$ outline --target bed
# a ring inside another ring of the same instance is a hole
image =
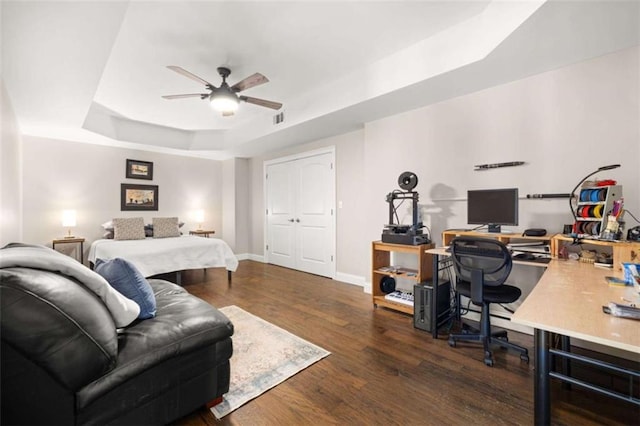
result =
[[[144,277],[148,277],[164,273],[177,272],[178,285],[180,280],[180,271],[192,269],[201,269],[223,267],[228,271],[228,279],[231,283],[231,273],[237,269],[238,261],[234,253],[225,241],[217,238],[207,238],[183,235],[178,237],[160,238],[148,238],[136,240],[126,240],[104,239],[97,240],[92,243],[89,252],[88,259],[92,268],[97,259],[109,260],[118,257],[126,259],[134,264]]]

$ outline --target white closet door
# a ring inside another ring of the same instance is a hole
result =
[[[266,222],[267,244],[267,259],[270,263],[332,278],[335,273],[334,259],[335,223],[334,217],[335,179],[332,153],[323,153],[291,160],[269,164],[266,168],[266,192],[267,218]]]
[[[267,187],[267,223],[268,231],[267,250],[269,263],[291,268],[295,268],[295,215],[294,188],[296,183],[294,175],[295,171],[289,163],[279,163],[268,166],[266,183]]]
[[[333,266],[332,262],[333,230],[332,225],[333,221],[334,185],[331,154],[325,154],[296,161],[298,185],[298,194],[296,200],[296,233],[297,239],[296,248],[297,268],[306,272],[326,276],[332,276]]]

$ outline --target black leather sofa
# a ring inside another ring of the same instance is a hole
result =
[[[59,272],[18,266],[6,267],[6,263],[0,270],[1,399],[0,424],[46,424],[50,425],[111,424],[166,424],[189,413],[226,393],[229,387],[233,326],[225,315],[212,306],[176,285],[163,280],[149,279],[156,298],[157,313],[154,318],[135,321],[125,328],[117,329],[111,314],[99,297],[76,279]],[[0,262],[4,253],[13,247],[5,247],[0,252]]]

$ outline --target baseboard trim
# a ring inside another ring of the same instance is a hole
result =
[[[365,277],[340,272],[336,272],[335,277],[334,279],[338,281],[343,282],[350,284],[356,285],[361,287],[365,287]]]
[[[263,255],[250,254],[246,254],[247,258],[243,260],[250,260],[262,263],[266,263],[265,259]]]

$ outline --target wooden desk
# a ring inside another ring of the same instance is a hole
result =
[[[594,249],[598,251],[610,251],[612,255],[614,268],[618,271],[622,271],[622,262],[640,262],[640,242],[628,241],[610,241],[602,240],[580,239],[579,245],[589,249]],[[554,257],[558,257],[560,249],[565,245],[574,243],[574,238],[568,235],[556,234],[551,241],[551,251]]]
[[[443,247],[437,247],[437,248],[426,249],[426,253],[432,255],[433,263],[433,275],[432,282],[435,289],[439,283],[439,276],[438,276],[440,257],[444,256],[448,257],[452,254]],[[433,299],[431,306],[431,318],[437,318],[436,324],[432,330],[432,338],[438,338],[438,329],[441,324],[443,324],[450,319],[450,317],[444,318],[438,318],[437,307],[438,305],[437,300],[438,292],[433,292]],[[549,264],[531,261],[513,259],[513,264],[546,268]],[[456,312],[449,314],[454,315],[458,318],[457,313],[459,307],[456,307]]]
[[[442,246],[448,246],[453,238],[460,236],[488,238],[496,239],[504,244],[508,244],[516,239],[519,242],[548,242],[550,243],[556,234],[548,234],[543,236],[537,237],[524,236],[519,233],[496,233],[482,232],[470,230],[447,230],[442,232]]]
[[[604,314],[601,307],[612,301],[620,302],[623,295],[628,299],[628,287],[614,287],[607,284],[604,277],[608,275],[622,276],[619,272],[601,269],[575,261],[553,260],[533,290],[511,318],[512,322],[533,327],[536,365],[534,384],[534,416],[535,424],[550,424],[550,376],[581,386],[585,386],[570,378],[570,372],[558,372],[552,370],[551,355],[556,355],[565,360],[571,359],[568,342],[568,338],[573,337],[602,345],[620,349],[633,353],[636,360],[640,361],[640,322]],[[551,332],[568,337],[563,351],[550,349],[549,339]],[[636,398],[612,395],[597,389],[588,388],[639,405],[640,401]],[[626,374],[637,377],[640,371],[626,370]],[[598,367],[607,368],[600,362],[588,358]],[[640,299],[635,293],[635,303],[640,305]]]

